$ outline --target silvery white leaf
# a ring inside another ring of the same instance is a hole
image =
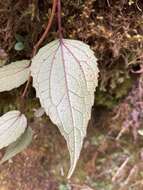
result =
[[[97,60],[89,46],[84,43],[80,41],[74,40],[65,39],[61,40],[56,40],[48,44],[39,50],[38,54],[33,58],[31,68],[31,72],[33,79],[33,86],[35,87],[37,96],[40,100],[42,106],[50,117],[53,123],[55,123],[66,140],[70,154],[71,166],[68,174],[68,178],[70,178],[76,166],[77,160],[79,159],[80,153],[82,146],[84,137],[86,136],[86,130],[91,114],[91,109],[94,102],[94,92],[98,82],[98,73]]]
[[[0,164],[1,164],[6,161],[13,157],[17,154],[21,152],[26,148],[27,148],[29,144],[30,144],[32,140],[33,132],[31,128],[29,126],[22,135],[14,142],[8,146],[4,155],[1,161],[0,160]]]
[[[11,64],[7,65],[4,66],[0,68],[0,92],[7,91],[9,91],[13,89],[18,87],[27,81],[29,76],[30,72],[29,66],[30,62],[29,60],[24,60],[20,61],[12,62]]]
[[[7,146],[13,142],[17,140],[17,138],[19,138],[25,130],[25,129],[27,126],[27,120],[25,116],[26,115],[21,114],[20,112],[16,110],[17,111],[10,111],[5,114],[4,115],[0,117],[0,149]]]

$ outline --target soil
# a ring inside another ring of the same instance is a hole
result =
[[[141,109],[138,105],[139,99],[138,94],[141,93],[143,98],[143,79],[141,70],[143,61],[143,2],[140,0],[101,0],[62,0],[62,21],[64,37],[81,40],[90,45],[98,59],[98,63],[100,72],[99,86],[95,94],[95,104],[92,111],[92,117],[88,127],[88,131],[80,158],[75,172],[71,179],[67,181],[66,176],[69,166],[69,156],[65,142],[58,130],[45,115],[40,118],[35,118],[33,109],[37,109],[40,107],[39,102],[35,97],[35,91],[31,88],[27,104],[27,115],[29,119],[29,126],[31,126],[34,132],[32,144],[24,151],[12,159],[0,166],[0,190],[102,190],[143,190],[143,137],[138,134],[138,130],[142,128],[142,114]],[[19,59],[30,59],[32,52],[34,46],[44,31],[51,13],[52,1],[44,0],[6,0],[0,2],[0,64],[6,64]],[[18,98],[23,86],[18,89],[8,92],[0,94],[0,113],[1,115],[7,111],[18,107]],[[42,45],[53,40],[58,37],[56,15],[51,29],[47,38]],[[21,51],[15,49],[15,44],[20,41],[24,45]],[[135,120],[133,116],[135,112],[139,111],[139,118]],[[125,125],[129,127],[125,131],[123,127]],[[5,151],[1,150],[1,157]],[[130,120],[132,125],[128,126]]]

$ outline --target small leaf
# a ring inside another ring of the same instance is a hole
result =
[[[13,143],[8,146],[4,155],[1,161],[0,160],[0,164],[1,164],[6,161],[10,159],[16,155],[17,154],[21,152],[28,147],[28,146],[31,142],[32,140],[33,132],[31,128],[29,126],[22,135]]]
[[[56,40],[48,44],[39,50],[38,54],[33,58],[31,68],[31,72],[33,79],[33,86],[35,87],[37,96],[40,100],[42,106],[50,117],[53,122],[57,125],[60,131],[66,140],[70,154],[71,167],[68,174],[68,178],[70,178],[76,166],[77,160],[79,159],[81,148],[82,148],[83,140],[86,135],[86,130],[91,114],[91,109],[94,102],[94,92],[98,82],[98,73],[97,60],[89,46],[80,41],[65,39],[60,40]]]
[[[29,76],[30,72],[29,66],[30,62],[29,60],[24,60],[20,61],[12,62],[11,64],[4,66],[0,68],[0,92],[7,91],[11,90],[18,87],[27,81]]]
[[[23,42],[17,42],[14,47],[15,50],[18,51],[22,51],[25,47]]]
[[[18,42],[24,42],[25,40],[25,39],[22,35],[18,34],[15,34],[15,38],[17,41]]]
[[[0,117],[0,149],[7,146],[13,142],[17,140],[17,138],[19,138],[25,130],[25,129],[27,126],[27,120],[25,116],[18,111],[10,111]]]

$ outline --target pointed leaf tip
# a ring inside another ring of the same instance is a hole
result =
[[[94,92],[96,87],[98,83],[98,71],[97,60],[95,56],[93,51],[84,43],[80,41],[75,40],[63,39],[62,41],[56,40],[48,44],[39,50],[38,54],[33,58],[31,68],[31,74],[33,78],[33,86],[35,87],[37,96],[40,100],[42,106],[50,117],[53,123],[57,125],[61,133],[64,137],[66,141],[69,150],[70,156],[71,167],[68,174],[69,179],[73,173],[80,155],[81,150],[84,138],[86,135],[86,130],[91,114],[91,109],[94,102]]]

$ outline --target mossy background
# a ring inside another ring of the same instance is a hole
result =
[[[35,132],[33,142],[29,148],[10,161],[0,166],[0,190],[71,190],[93,190],[143,190],[143,184],[142,182],[143,178],[142,170],[143,166],[143,154],[142,156],[143,137],[139,135],[135,136],[138,130],[142,128],[142,114],[138,102],[142,102],[142,96],[140,100],[137,95],[142,92],[143,87],[142,82],[142,73],[137,73],[142,69],[143,55],[143,14],[142,16],[143,5],[142,1],[118,0],[62,0],[62,20],[64,37],[68,38],[81,40],[90,45],[98,59],[98,63],[100,71],[99,85],[95,93],[95,103],[92,112],[92,117],[89,124],[87,136],[77,168],[71,180],[67,181],[65,177],[68,166],[69,157],[66,145],[64,140],[57,129],[45,115],[41,118],[34,118],[34,110],[40,107],[39,101],[35,97],[35,90],[31,88],[27,102],[27,116],[29,120],[29,124]],[[30,59],[34,45],[40,37],[44,30],[51,13],[52,1],[44,0],[6,0],[0,2],[0,64],[3,65],[15,60],[26,59]],[[19,98],[24,86],[9,92],[0,93],[0,114],[19,107]],[[47,38],[42,45],[53,40],[58,37],[56,15],[54,21]],[[129,161],[114,180],[115,174],[128,157]],[[122,133],[123,127],[129,120],[133,123]],[[140,116],[135,122],[133,114],[137,110],[140,114]]]

